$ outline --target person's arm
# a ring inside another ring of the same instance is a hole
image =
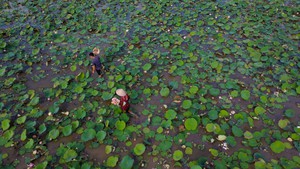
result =
[[[94,74],[95,70],[95,65],[92,65],[92,74]]]

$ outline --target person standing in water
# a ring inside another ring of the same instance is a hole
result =
[[[112,104],[119,106],[122,110],[124,112],[129,113],[134,116],[137,117],[138,117],[138,116],[129,110],[130,106],[129,100],[130,98],[128,94],[127,94],[125,90],[121,89],[117,89],[116,92],[117,95],[120,96],[120,100],[114,97],[113,99],[112,97]]]
[[[92,60],[92,74],[94,74],[96,70],[96,73],[97,71],[99,77],[102,77],[102,71],[101,73],[102,64],[99,57],[100,56],[96,56],[94,53],[90,53],[89,56]]]

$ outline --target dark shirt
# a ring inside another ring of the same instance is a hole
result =
[[[95,57],[92,62],[92,65],[95,65],[96,70],[100,70],[102,66],[101,65],[100,59],[99,56],[95,56]]]

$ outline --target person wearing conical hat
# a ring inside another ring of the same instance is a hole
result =
[[[127,112],[128,112],[130,107],[129,100],[129,96],[126,92],[125,90],[121,89],[117,89],[116,92],[117,95],[121,97],[120,98],[119,105],[122,110],[122,111]]]

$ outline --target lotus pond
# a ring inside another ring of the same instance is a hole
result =
[[[3,0],[1,4],[0,31],[0,124],[0,168],[79,168],[83,169],[96,168],[153,168],[162,169],[185,168],[199,169],[210,168],[258,169],[271,168],[300,168],[300,97],[299,10],[300,0],[274,0],[270,1],[258,0],[218,0],[214,1],[192,0],[174,1],[160,0],[129,0],[77,1],[73,0],[55,1]],[[139,118],[121,112],[120,108],[110,103],[118,88],[126,89],[131,98],[131,109]],[[108,70],[101,79],[91,72],[88,54],[95,47],[101,48],[100,56]]]

